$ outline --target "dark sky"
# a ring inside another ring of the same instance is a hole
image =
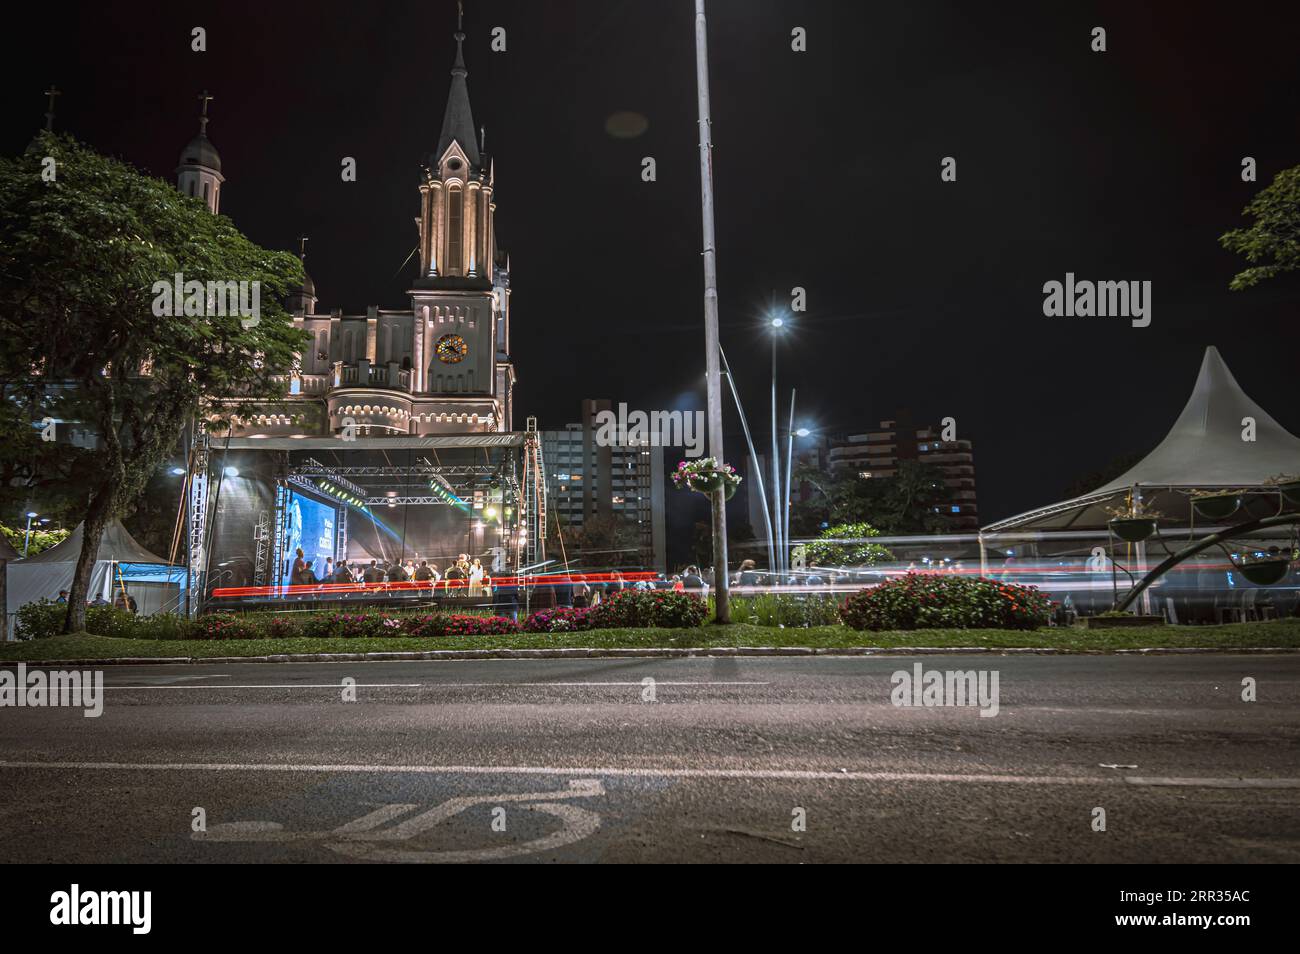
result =
[[[975,440],[980,508],[985,523],[1056,499],[1072,480],[1125,452],[1149,450],[1164,434],[1189,394],[1204,346],[1215,343],[1250,394],[1293,432],[1300,432],[1296,346],[1300,282],[1295,275],[1240,294],[1226,288],[1239,263],[1216,244],[1254,192],[1300,160],[1300,64],[1295,7],[1235,3],[895,3],[710,0],[709,15],[722,335],[755,427],[765,441],[769,350],[759,322],[768,302],[805,286],[810,307],[780,351],[781,385],[798,387],[802,422],[834,431],[868,426],[906,406],[919,419],[957,418],[959,435]],[[222,208],[258,244],[290,250],[304,231],[322,308],[402,307],[415,235],[417,161],[437,140],[454,49],[455,3],[221,3],[199,12],[180,4],[71,4],[9,36],[4,63],[3,148],[17,153],[42,121],[44,87],[60,86],[57,128],[168,179],[196,126],[198,90],[213,91],[211,134],[227,175]],[[548,427],[574,419],[581,397],[602,396],[648,410],[702,401],[704,348],[692,2],[474,2],[464,22],[471,103],[497,164],[498,236],[513,255],[513,349],[519,373],[516,424],[532,412]],[[1093,280],[1152,280],[1153,324],[1140,330],[1121,320],[1044,318],[1041,285],[1070,271]],[[621,109],[644,114],[649,129],[637,139],[613,139],[604,122]],[[729,410],[729,459],[744,456],[735,414]],[[190,52],[190,27],[208,29],[208,52]],[[957,157],[958,182],[940,182],[942,156]],[[1242,156],[1258,159],[1259,182],[1240,181]],[[790,52],[790,30],[807,28],[808,53]],[[340,181],[341,157],[357,158],[358,182]],[[656,157],[658,182],[641,182],[641,157]],[[1107,28],[1108,52],[1090,51],[1092,27]],[[490,52],[492,27],[506,28],[507,52]]]

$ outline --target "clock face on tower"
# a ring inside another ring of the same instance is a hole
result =
[[[440,337],[436,342],[435,349],[438,358],[445,363],[458,363],[468,354],[468,346],[463,337],[457,334],[447,334]]]

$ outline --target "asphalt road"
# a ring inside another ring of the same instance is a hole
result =
[[[989,656],[555,660],[105,667],[105,708],[99,719],[66,708],[0,708],[0,861],[8,862],[674,861],[873,862],[958,861],[1300,862],[1300,656]],[[917,663],[934,670],[997,670],[999,713],[983,718],[976,707],[895,707],[890,676]],[[1244,677],[1256,679],[1258,701],[1241,701]],[[356,701],[342,700],[347,678],[356,680]],[[1105,810],[1105,831],[1094,830],[1097,808]]]

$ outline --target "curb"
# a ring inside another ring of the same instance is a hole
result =
[[[121,665],[209,664],[405,661],[524,659],[648,658],[822,656],[1013,655],[1082,655],[1289,654],[1300,653],[1300,648],[1286,647],[1215,648],[1195,647],[1159,647],[1109,650],[1080,650],[1051,647],[852,647],[825,648],[803,647],[714,647],[710,648],[589,648],[438,650],[417,652],[321,653],[215,657],[120,657],[97,659],[26,660],[0,660],[0,668],[14,668],[20,663],[30,667],[85,667]]]

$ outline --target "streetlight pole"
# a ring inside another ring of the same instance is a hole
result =
[[[710,453],[721,467],[724,463],[721,382],[719,355],[718,310],[711,156],[711,143],[707,48],[707,33],[704,0],[696,0],[695,28],[702,214],[707,403]],[[712,493],[712,515],[715,615],[717,623],[730,623],[730,617],[725,502],[725,489],[721,487]]]
[[[785,560],[781,518],[781,483],[778,427],[777,422],[777,334],[784,321],[780,317],[771,319],[771,350],[772,354],[771,395],[772,470],[773,500],[772,512],[775,525],[776,557],[773,569],[777,576],[777,583],[780,584]]]
[[[752,475],[757,489],[757,496],[765,526],[768,564],[769,568],[774,565],[776,551],[774,542],[773,521],[767,501],[766,491],[763,480],[762,469],[758,464],[757,457],[751,434],[735,380],[724,352],[720,348],[721,361],[737,410],[749,454]]]
[[[782,553],[783,563],[788,570],[789,557],[791,488],[792,474],[793,444],[795,435],[794,424],[796,390],[792,389],[791,395],[786,462],[785,489],[783,500],[782,533],[787,548]]]
[[[26,525],[24,541],[23,559],[27,559],[30,540],[32,520],[39,515],[34,512],[26,512]]]

